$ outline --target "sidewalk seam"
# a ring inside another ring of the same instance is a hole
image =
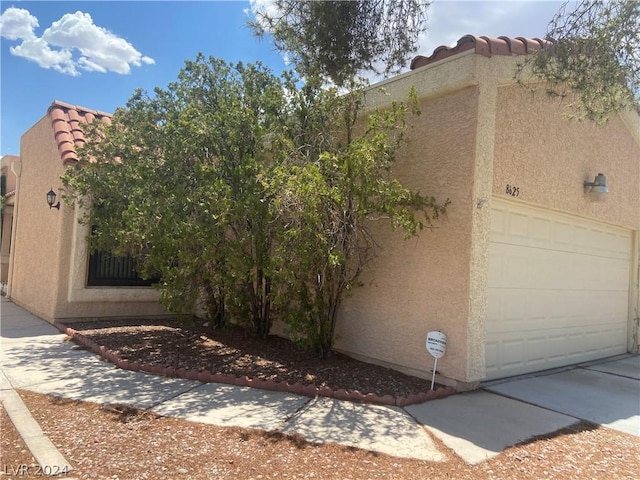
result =
[[[195,383],[192,387],[184,391],[177,393],[173,396],[165,399],[153,404],[146,408],[142,409],[142,410],[155,413],[154,409],[166,402],[173,400],[200,387],[205,384],[201,383]],[[144,373],[149,373],[147,372],[141,372]],[[198,381],[193,381],[196,382]]]

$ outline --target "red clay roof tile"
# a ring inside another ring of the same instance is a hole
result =
[[[76,148],[84,145],[86,141],[82,127],[83,124],[90,123],[97,119],[108,124],[111,124],[111,114],[82,107],[55,100],[46,112],[50,119],[58,149],[63,164],[74,163],[78,161]]]
[[[465,35],[459,39],[455,47],[440,46],[435,49],[432,55],[427,57],[420,55],[416,56],[412,61],[410,66],[411,70],[421,67],[458,54],[466,51],[473,50],[477,54],[489,57],[496,55],[519,55],[528,54],[551,45],[550,41],[537,38],[530,38],[518,37],[514,38],[502,36],[496,38],[484,36],[477,37],[473,35]]]

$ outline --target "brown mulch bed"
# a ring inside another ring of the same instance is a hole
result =
[[[443,462],[431,462],[400,458],[335,444],[311,444],[296,436],[194,423],[176,418],[160,417],[151,413],[124,407],[100,405],[50,397],[25,391],[18,392],[39,425],[74,468],[68,475],[54,478],[128,480],[151,479],[239,479],[398,479],[409,480],[464,479],[475,480],[498,479],[588,479],[605,480],[638,478],[640,438],[613,430],[582,423],[510,448],[494,458],[475,466],[467,465],[434,437],[434,442],[444,456]],[[0,409],[2,440],[0,451],[0,479],[36,478],[38,470],[4,412]],[[11,475],[12,471],[24,471],[23,465],[29,467],[26,475]]]
[[[403,374],[394,370],[356,360],[336,352],[326,359],[321,359],[309,351],[284,338],[272,335],[266,340],[259,340],[242,328],[236,327],[214,329],[201,323],[185,322],[174,319],[140,321],[112,320],[98,322],[74,323],[67,325],[97,346],[104,346],[119,359],[149,366],[170,367],[172,374],[206,371],[227,376],[227,380],[239,377],[304,386],[314,385],[327,391],[359,392],[363,395],[372,394],[380,398],[384,397],[392,403],[399,398],[416,400],[419,393],[422,400],[435,393],[439,396],[453,393],[453,389],[436,384],[435,392],[430,392],[432,381]]]

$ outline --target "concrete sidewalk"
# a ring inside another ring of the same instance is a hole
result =
[[[497,455],[507,447],[535,436],[552,432],[576,422],[578,418],[486,391],[477,391],[401,408],[357,403],[320,397],[310,398],[289,393],[266,391],[243,387],[163,377],[145,373],[121,370],[69,342],[55,328],[2,297],[1,310],[1,366],[7,381],[2,390],[17,388],[60,397],[106,404],[123,404],[153,411],[161,415],[177,417],[192,421],[224,426],[238,426],[300,435],[312,442],[329,442],[356,447],[400,457],[437,462],[446,458],[432,438],[437,437],[468,463],[475,464]]]

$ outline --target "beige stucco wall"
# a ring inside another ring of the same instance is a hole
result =
[[[489,58],[468,52],[383,82],[386,95],[370,92],[366,101],[371,108],[404,98],[413,85],[421,101],[422,116],[411,120],[413,131],[409,136],[410,145],[399,155],[395,174],[408,185],[443,200],[448,197],[452,200],[447,218],[415,239],[405,241],[400,233],[393,233],[379,221],[374,226],[374,233],[381,246],[378,257],[363,275],[364,288],[358,289],[344,303],[341,311],[336,346],[350,355],[428,378],[434,361],[425,350],[426,333],[431,330],[441,330],[448,335],[447,353],[438,363],[439,380],[464,388],[471,388],[484,378],[485,332],[490,214],[491,198],[505,194],[506,183],[519,188],[521,201],[569,212],[637,230],[640,223],[639,122],[636,114],[615,117],[604,127],[566,120],[559,105],[540,94],[532,98],[528,90],[514,84],[513,79],[518,57],[497,56]],[[584,195],[583,180],[591,181],[598,172],[606,173],[611,194],[605,204],[590,202]],[[638,281],[632,281],[631,311],[638,311]],[[640,276],[637,256],[632,270]]]
[[[386,221],[382,219],[371,222],[374,237],[381,247],[376,258],[360,279],[365,285],[344,301],[337,330],[337,348],[350,355],[428,378],[433,362],[425,349],[426,333],[431,330],[441,330],[449,336],[447,353],[438,365],[438,370],[449,379],[466,380],[467,376],[467,330],[469,310],[470,266],[474,160],[476,151],[476,119],[479,91],[474,87],[465,88],[439,96],[422,98],[420,116],[412,118],[407,144],[399,155],[395,171],[398,178],[408,187],[436,197],[442,203],[448,198],[452,201],[446,219],[436,222],[434,230],[425,230],[419,237],[406,240],[401,232],[392,232]]]
[[[484,327],[487,299],[488,243],[493,166],[497,88],[505,78],[512,78],[515,64],[511,66],[468,52],[402,75],[373,88],[367,99],[368,106],[375,107],[404,98],[411,87],[415,88],[421,101],[422,115],[412,123],[415,130],[410,135],[411,145],[399,157],[396,172],[409,185],[442,200],[449,197],[452,202],[446,219],[432,231],[426,231],[417,239],[402,241],[401,236],[375,232],[382,246],[379,256],[365,276],[365,286],[346,301],[341,313],[338,346],[351,355],[424,377],[430,377],[433,360],[426,352],[425,343],[427,331],[441,329],[448,337],[447,352],[438,363],[439,380],[462,389],[475,387],[484,375]],[[386,95],[375,94],[380,85],[387,91]]]
[[[158,293],[149,287],[122,288],[85,287],[88,253],[85,240],[87,233],[87,228],[79,225],[76,208],[68,206],[62,200],[60,210],[49,208],[46,202],[46,194],[52,187],[61,201],[62,185],[60,178],[64,168],[58,152],[49,118],[45,116],[23,135],[21,142],[22,170],[16,209],[17,217],[10,283],[10,299],[48,321],[109,317],[136,316],[154,316],[164,313],[157,301]]]
[[[519,196],[515,199],[625,227],[634,230],[640,230],[640,141],[633,136],[634,129],[640,137],[639,117],[625,119],[618,115],[613,117],[604,125],[567,119],[562,113],[562,106],[559,101],[551,99],[540,93],[532,97],[526,90],[518,86],[504,86],[498,89],[493,191],[497,196],[506,196],[506,184],[519,187]],[[605,202],[593,202],[585,195],[583,184],[584,180],[592,182],[599,171],[605,174],[610,192]]]
[[[58,179],[62,172],[62,163],[55,158],[59,158],[54,142],[49,119],[43,118],[24,134],[21,140],[22,169],[16,209],[14,213],[17,217],[15,231],[12,275],[10,279],[10,297],[17,303],[26,307],[34,313],[49,320],[54,317],[59,285],[57,273],[60,268],[60,251],[62,244],[62,212],[49,208],[46,202],[46,193],[52,188],[58,192],[60,187]]]

